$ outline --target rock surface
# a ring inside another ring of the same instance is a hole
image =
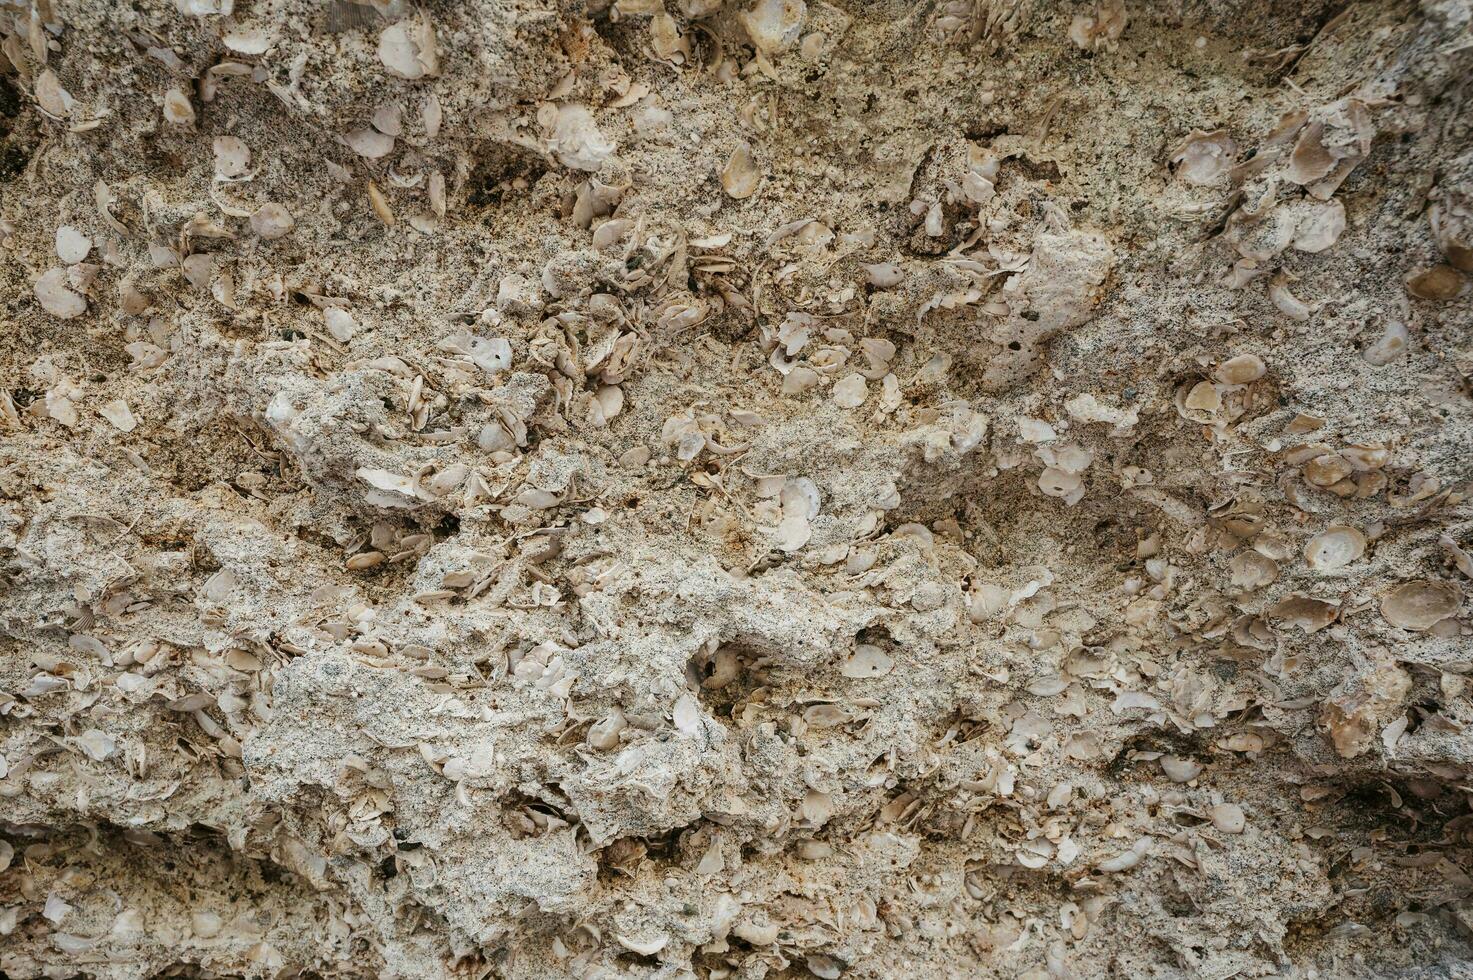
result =
[[[1473,6],[1466,0],[1395,3],[707,0],[136,0],[7,0],[0,9],[0,962],[5,977],[848,977],[1456,977],[1473,957],[1473,613],[1473,102]]]

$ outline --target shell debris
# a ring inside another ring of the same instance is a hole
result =
[[[6,977],[709,978],[1433,977],[1466,972],[1473,948],[1473,178],[1471,0],[1386,4],[989,0],[886,4],[769,0],[312,0],[73,3],[0,1],[0,971]]]

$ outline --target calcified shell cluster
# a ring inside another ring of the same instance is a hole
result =
[[[1473,3],[1256,0],[363,0],[0,0],[0,973],[9,978],[996,978],[1467,977],[1473,959],[1473,101]]]

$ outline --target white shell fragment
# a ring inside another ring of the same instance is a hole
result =
[[[116,428],[125,433],[132,432],[137,426],[137,422],[127,403],[120,399],[115,399],[99,406],[98,413]]]
[[[616,144],[601,131],[588,107],[578,103],[569,103],[558,108],[550,142],[558,159],[564,166],[581,171],[596,171],[615,153]]]
[[[1341,525],[1333,525],[1311,538],[1305,549],[1305,559],[1311,568],[1322,571],[1329,571],[1342,568],[1360,558],[1364,553],[1367,544],[1365,536],[1357,529]]]
[[[756,0],[753,6],[739,16],[752,44],[760,51],[769,56],[782,53],[797,43],[800,37],[807,10],[804,0]]]
[[[71,288],[66,270],[58,268],[47,272],[37,279],[33,287],[34,294],[42,307],[48,314],[63,320],[72,319],[86,312],[87,304],[83,296]]]
[[[92,248],[92,240],[76,228],[68,225],[62,225],[57,228],[55,239],[56,256],[63,262],[69,265],[78,263],[86,259]]]
[[[841,666],[840,672],[844,677],[857,679],[882,677],[890,673],[894,666],[894,662],[881,648],[867,644],[858,645],[853,653]]]
[[[728,196],[740,200],[751,197],[757,191],[761,178],[761,173],[758,167],[750,144],[743,140],[731,153],[721,173],[722,186]]]
[[[188,95],[183,88],[175,86],[168,89],[163,95],[163,116],[168,123],[178,126],[190,126],[194,124],[196,117],[196,112]]]
[[[213,140],[214,168],[217,179],[228,180],[242,177],[248,172],[251,160],[251,153],[249,148],[240,138],[229,135],[217,137]]]
[[[43,111],[54,117],[63,118],[70,114],[75,103],[74,99],[61,84],[55,73],[50,69],[45,69],[37,76],[34,85],[34,93],[38,104]]]
[[[416,80],[439,73],[439,62],[437,45],[433,28],[427,19],[413,18],[387,26],[380,34],[377,51],[382,65],[393,75],[406,80]]]
[[[282,205],[275,203],[267,203],[258,208],[251,216],[249,222],[252,231],[262,239],[271,240],[280,238],[291,232],[295,224],[294,218]]]

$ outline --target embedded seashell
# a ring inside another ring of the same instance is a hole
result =
[[[268,203],[263,205],[252,214],[249,220],[251,230],[262,239],[271,240],[283,237],[293,229],[295,223],[293,217],[282,204]]]
[[[1037,485],[1046,496],[1062,498],[1069,504],[1077,503],[1083,497],[1083,482],[1080,476],[1054,467],[1046,467],[1040,475]]]
[[[985,204],[996,195],[995,186],[988,178],[977,172],[970,170],[962,176],[960,183],[964,194],[968,200],[975,204]]]
[[[355,472],[359,478],[376,489],[383,491],[396,493],[410,497],[414,497],[414,482],[413,478],[381,469],[369,468],[360,468]]]
[[[1105,50],[1113,50],[1127,25],[1128,15],[1122,0],[1102,0],[1093,15],[1079,14],[1073,17],[1068,32],[1069,39],[1083,50],[1097,52]]]
[[[1171,162],[1178,167],[1177,174],[1189,183],[1200,186],[1213,185],[1223,180],[1235,163],[1239,149],[1235,141],[1221,129],[1210,132],[1192,132],[1171,156]]]
[[[1167,755],[1160,758],[1159,763],[1163,771],[1173,782],[1186,783],[1196,778],[1202,771],[1203,767],[1195,761],[1171,755]]]
[[[1252,550],[1248,550],[1235,555],[1229,564],[1232,586],[1245,591],[1253,591],[1268,586],[1277,580],[1279,572],[1278,565],[1270,558]]]
[[[355,336],[357,329],[357,324],[351,313],[339,307],[327,307],[324,311],[325,327],[333,338],[342,343],[347,343]]]
[[[57,268],[48,271],[38,278],[33,287],[34,294],[45,312],[62,320],[71,319],[86,312],[87,304],[84,296],[70,288],[67,269]]]
[[[668,945],[670,939],[664,935],[645,940],[639,940],[627,937],[620,934],[615,934],[615,939],[628,950],[643,956],[652,956],[658,953]]]
[[[1120,854],[1102,861],[1097,866],[1100,871],[1111,873],[1127,870],[1136,866],[1152,849],[1153,839],[1149,837],[1141,837],[1134,843],[1130,849]]]
[[[1233,834],[1238,834],[1243,832],[1246,826],[1246,817],[1242,808],[1236,804],[1230,803],[1222,803],[1211,806],[1208,810],[1209,819],[1215,828],[1224,833]]]
[[[1326,250],[1336,243],[1347,226],[1344,205],[1336,199],[1324,204],[1311,205],[1307,203],[1296,225],[1291,245],[1298,250],[1311,253],[1318,253]]]
[[[1390,462],[1392,452],[1382,443],[1364,443],[1362,444],[1351,444],[1342,448],[1338,453],[1358,472],[1373,472],[1381,469]]]
[[[798,551],[810,540],[812,532],[808,518],[800,514],[783,516],[774,535],[774,545],[783,552],[790,553]]]
[[[1223,384],[1236,385],[1248,384],[1263,377],[1267,371],[1263,360],[1256,355],[1250,353],[1236,356],[1218,365],[1214,373],[1217,380]],[[1187,406],[1192,407],[1190,395]]]
[[[64,118],[68,116],[75,102],[72,96],[63,88],[54,72],[49,68],[44,70],[36,77],[33,88],[34,95],[40,108],[53,117]]]
[[[861,266],[870,285],[880,289],[889,289],[899,285],[904,281],[904,275],[900,267],[892,263],[875,263]]]
[[[1374,366],[1384,366],[1398,359],[1407,349],[1410,339],[1409,333],[1404,323],[1395,319],[1387,321],[1380,336],[1362,351],[1362,358],[1368,363]]]
[[[1349,462],[1338,454],[1330,453],[1316,457],[1305,464],[1303,470],[1304,478],[1314,486],[1325,488],[1333,486],[1351,475],[1353,468]]]
[[[183,89],[176,86],[169,89],[165,92],[163,99],[163,115],[165,120],[171,124],[185,126],[194,124],[196,117],[196,113],[188,96]]]
[[[237,28],[223,35],[222,43],[229,50],[237,54],[252,56],[263,54],[270,49],[273,43],[272,37],[268,31],[258,28]]]
[[[1268,610],[1269,615],[1285,621],[1289,625],[1297,627],[1307,634],[1312,634],[1329,625],[1339,616],[1339,606],[1295,592]]]
[[[137,427],[137,422],[126,402],[120,399],[114,399],[98,407],[98,414],[108,421],[125,434],[132,431]]]
[[[730,156],[721,174],[721,183],[727,195],[738,200],[749,198],[757,191],[762,176],[749,143],[741,141]]]
[[[782,53],[792,47],[799,40],[806,15],[806,5],[803,0],[758,0],[751,9],[740,14],[739,18],[754,46],[762,53],[770,56]]]
[[[620,741],[619,734],[629,726],[623,712],[616,708],[590,727],[587,737],[588,744],[597,750],[606,751],[617,747]]]
[[[372,115],[370,122],[374,129],[386,135],[397,138],[402,135],[403,129],[401,111],[400,106],[396,103],[388,103],[377,108]]]
[[[847,376],[835,384],[832,393],[834,403],[843,408],[856,408],[862,405],[866,397],[866,386],[864,377],[856,373]]]
[[[1208,414],[1215,414],[1222,407],[1221,394],[1216,385],[1209,381],[1200,381],[1188,391],[1183,402],[1184,407],[1189,411]]]
[[[840,668],[841,675],[848,678],[874,678],[887,675],[893,668],[894,662],[881,648],[868,644],[860,644]]]
[[[1443,620],[1456,614],[1462,603],[1462,592],[1452,583],[1421,580],[1404,583],[1389,591],[1380,601],[1380,610],[1384,618],[1393,625],[1403,629],[1419,632],[1429,630]]]
[[[1324,531],[1311,538],[1305,547],[1305,559],[1311,568],[1322,571],[1339,569],[1359,559],[1364,553],[1367,541],[1360,531],[1352,527],[1341,525],[1332,525]]]
[[[370,127],[363,127],[349,132],[344,136],[345,143],[358,155],[371,160],[381,158],[394,150],[395,138]]]
[[[589,172],[598,171],[606,160],[613,156],[617,148],[615,143],[601,131],[588,107],[580,103],[569,103],[559,107],[549,142],[561,164],[569,168]]]
[[[1328,175],[1335,166],[1337,160],[1322,144],[1324,125],[1318,121],[1303,128],[1291,154],[1290,163],[1286,175],[1290,181],[1300,185],[1306,185],[1322,179]]]
[[[841,706],[833,703],[822,703],[812,705],[803,712],[803,720],[812,728],[826,728],[833,727],[847,723],[851,718],[849,712]]]
[[[780,931],[779,925],[771,923],[765,923],[759,924],[749,919],[743,919],[735,924],[732,929],[732,933],[744,941],[754,946],[763,946],[770,945],[776,942]]]
[[[1278,310],[1293,321],[1302,322],[1308,320],[1310,313],[1309,307],[1295,296],[1290,290],[1285,277],[1279,276],[1274,279],[1270,286],[1268,293],[1270,299]]]
[[[377,52],[381,62],[392,75],[408,80],[415,80],[438,74],[439,68],[437,45],[432,26],[427,19],[419,18],[409,21],[401,21],[385,28],[380,34]]]
[[[1457,298],[1463,291],[1465,284],[1464,276],[1450,265],[1438,265],[1411,276],[1407,281],[1406,286],[1408,292],[1420,299],[1443,302]]]
[[[57,227],[55,238],[55,248],[57,256],[63,262],[70,265],[83,261],[92,249],[92,239],[68,224]]]
[[[249,148],[242,140],[234,136],[220,136],[213,139],[214,171],[217,179],[233,179],[241,177],[248,171],[251,155]]]

